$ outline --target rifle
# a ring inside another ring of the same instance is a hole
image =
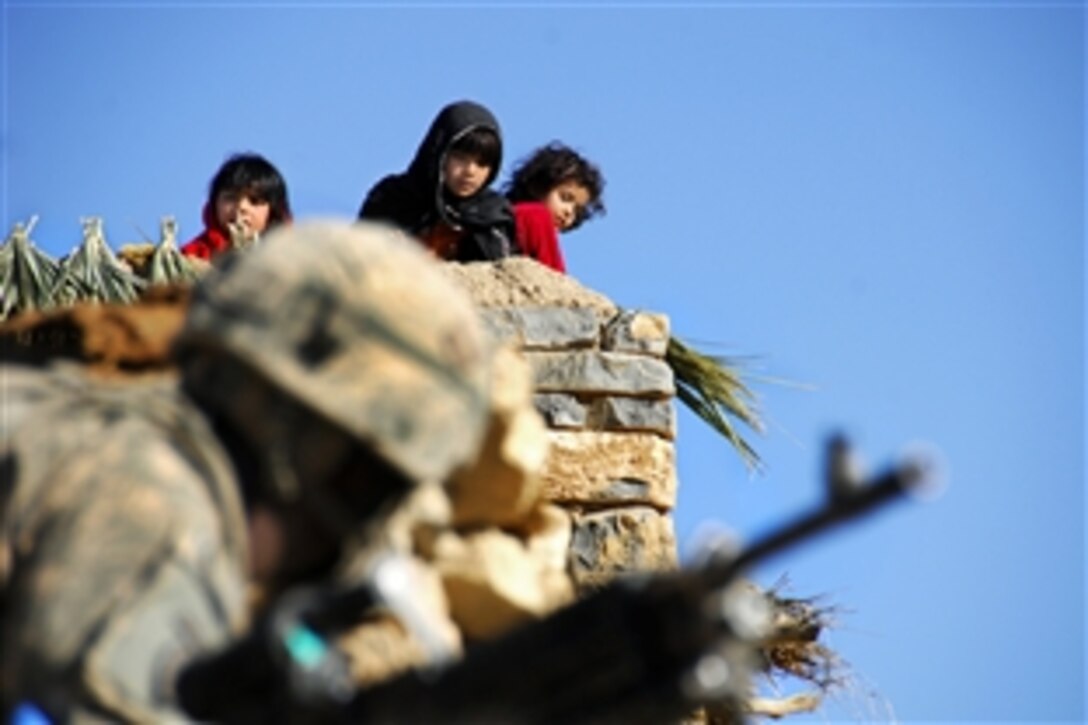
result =
[[[224,721],[252,721],[254,717],[274,721],[329,723],[515,723],[522,725],[553,723],[659,723],[679,720],[703,704],[739,705],[749,693],[749,678],[756,669],[759,641],[767,635],[768,613],[760,610],[760,599],[739,584],[741,575],[753,566],[838,525],[877,509],[927,482],[928,463],[917,459],[897,465],[866,481],[846,462],[850,452],[844,438],[837,437],[829,444],[828,495],[823,505],[762,537],[738,554],[723,546],[712,547],[697,566],[671,573],[642,575],[619,580],[544,619],[472,648],[462,660],[453,661],[437,652],[433,663],[360,691],[351,686],[344,656],[324,642],[363,608],[384,601],[412,631],[426,639],[427,625],[405,608],[404,598],[371,576],[363,585],[337,590],[323,589],[285,598],[266,625],[228,651],[193,664],[181,675],[178,690],[183,707],[194,717]],[[244,670],[254,675],[240,680],[237,674]]]

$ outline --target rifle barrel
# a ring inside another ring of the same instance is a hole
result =
[[[907,462],[888,471],[870,483],[860,487],[847,495],[831,496],[826,504],[816,511],[802,516],[793,522],[762,537],[735,557],[719,567],[711,567],[709,572],[711,579],[725,583],[738,576],[743,571],[789,548],[802,540],[809,539],[845,522],[856,518],[892,501],[918,486],[924,477],[924,466],[917,463]]]

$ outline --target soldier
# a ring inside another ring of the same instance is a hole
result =
[[[28,706],[54,720],[175,720],[183,717],[175,700],[175,676],[191,658],[237,638],[251,624],[246,590],[251,583],[274,589],[325,575],[346,552],[346,539],[366,540],[413,487],[438,483],[477,454],[485,432],[491,350],[471,304],[419,247],[384,226],[313,223],[278,230],[252,251],[230,258],[198,284],[174,353],[179,375],[120,383],[90,379],[71,366],[45,370],[0,366],[4,394],[0,438],[0,715]]]

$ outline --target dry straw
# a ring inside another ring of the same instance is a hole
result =
[[[16,222],[11,233],[0,250],[0,320],[24,311],[47,309],[55,305],[54,293],[61,276],[61,268],[58,262],[36,247],[30,236],[38,217],[33,217],[27,226]]]
[[[153,247],[149,244],[125,246],[116,256],[106,241],[101,218],[94,217],[82,219],[83,235],[81,244],[68,255],[59,261],[39,249],[29,237],[38,218],[34,216],[28,224],[16,224],[0,249],[0,321],[21,312],[67,306],[82,302],[92,302],[125,304],[135,301],[150,286],[192,284],[207,267],[181,254],[177,244],[177,224],[171,216],[162,218],[160,242]]]

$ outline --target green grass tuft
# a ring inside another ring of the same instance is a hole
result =
[[[762,470],[762,460],[753,446],[738,430],[738,424],[743,424],[753,431],[762,434],[765,428],[758,406],[757,396],[742,379],[737,360],[724,356],[709,355],[692,348],[675,337],[670,337],[666,353],[666,361],[673,370],[677,391],[677,398],[727,440],[741,457],[746,466],[753,471]]]

